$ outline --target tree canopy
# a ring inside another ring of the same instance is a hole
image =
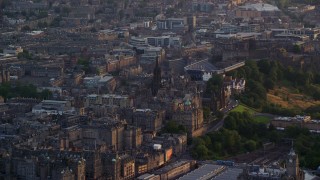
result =
[[[36,86],[29,84],[31,85],[13,85],[9,83],[2,83],[0,86],[0,96],[4,97],[4,99],[7,99],[15,97],[35,98],[42,99],[47,99],[51,97],[52,95],[51,91],[45,90],[41,92],[38,92]]]

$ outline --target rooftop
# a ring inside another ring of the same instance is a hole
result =
[[[218,175],[211,180],[222,180],[237,179],[237,178],[239,175],[240,174],[241,174],[243,170],[242,169],[234,168],[228,168],[227,170]]]
[[[191,163],[188,161],[181,160],[183,161],[177,161],[174,163],[166,166],[162,168],[157,170],[155,173],[156,174],[160,174],[164,172],[167,172],[173,169],[181,166],[187,163]]]
[[[189,65],[185,67],[185,70],[200,70],[208,72],[215,71],[219,69],[213,65],[210,63],[209,63],[208,59],[205,59]]]
[[[215,176],[222,171],[225,167],[225,166],[216,165],[210,164],[205,164],[197,169],[179,178],[178,180],[188,180],[203,179],[207,179],[211,178]],[[230,178],[228,179],[233,179],[231,178]]]
[[[265,11],[280,11],[279,8],[270,4],[261,3],[257,3],[255,4],[247,4],[243,6],[240,6],[241,9],[250,10],[254,10],[262,12]]]

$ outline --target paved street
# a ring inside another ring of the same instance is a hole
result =
[[[230,102],[227,106],[227,107],[221,110],[224,114],[224,115],[223,119],[219,120],[216,121],[219,121],[215,123],[212,127],[208,128],[206,132],[209,133],[207,132],[217,131],[222,127],[224,123],[224,119],[227,117],[227,113],[233,109],[238,106],[238,101],[236,100],[230,100]]]

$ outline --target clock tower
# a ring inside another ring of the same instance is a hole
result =
[[[292,147],[287,157],[286,163],[287,175],[291,178],[297,180],[302,180],[303,178],[303,174],[300,170],[299,165],[299,160],[298,156],[295,152],[293,148]]]

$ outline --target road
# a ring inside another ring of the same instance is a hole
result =
[[[230,100],[230,103],[228,103],[227,107],[222,109],[221,112],[225,113],[224,114],[223,118],[216,123],[211,127],[207,129],[206,133],[214,131],[218,131],[223,125],[224,124],[224,120],[227,116],[227,113],[233,109],[238,106],[238,101],[236,100]]]
[[[231,99],[227,106],[221,110],[224,114],[225,114],[233,109],[239,105],[237,104],[239,104],[237,100],[235,100]]]
[[[272,114],[266,113],[256,113],[253,115],[258,116],[265,116],[271,118],[273,118],[277,116]]]
[[[227,107],[221,110],[224,114],[223,118],[220,120],[219,120],[212,122],[214,124],[210,124],[210,122],[208,125],[212,126],[207,129],[205,134],[210,132],[217,131],[221,128],[222,128],[224,124],[224,120],[227,116],[227,113],[233,109],[238,106],[238,101],[234,100],[230,100],[230,102]],[[191,156],[191,152],[193,148],[194,144],[188,146],[186,152],[185,152],[179,157],[176,158],[181,159],[186,159],[190,160],[195,159]]]

